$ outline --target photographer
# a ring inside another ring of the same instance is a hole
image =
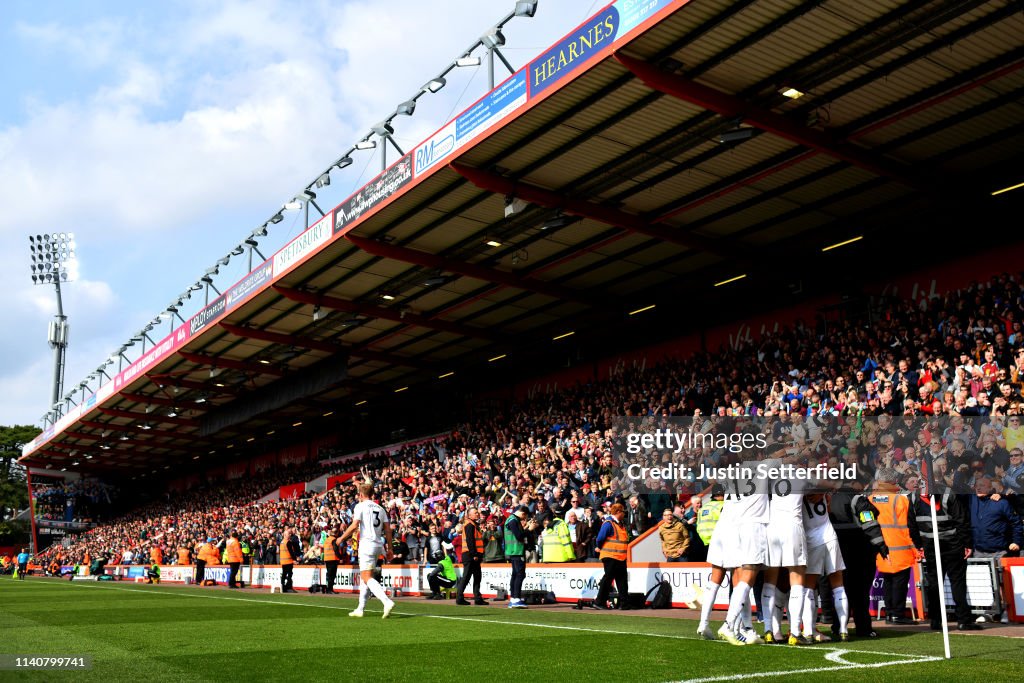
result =
[[[438,528],[436,523],[429,524],[429,534],[424,545],[423,564],[437,564],[443,559],[446,553],[443,546],[446,542],[438,532]]]
[[[485,549],[483,563],[503,563],[505,559],[503,544],[503,532],[497,529],[497,518],[495,514],[491,514],[488,518],[485,527],[482,531]]]
[[[454,568],[450,553],[453,552],[453,546],[448,543],[444,543],[442,551],[443,556],[438,562],[434,569],[427,576],[427,581],[431,592],[425,599],[432,600],[445,599],[441,592],[442,589],[450,589],[456,585],[457,574]]]
[[[411,563],[417,563],[420,558],[425,534],[420,525],[416,523],[412,516],[406,517],[400,530],[399,535],[404,538],[405,542],[409,549],[408,560]]]

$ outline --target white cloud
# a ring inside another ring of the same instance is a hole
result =
[[[73,98],[46,100],[27,93],[5,93],[28,105],[28,115],[16,125],[0,122],[0,229],[0,276],[11,304],[0,310],[0,326],[13,332],[0,342],[6,363],[0,368],[0,423],[36,421],[49,401],[50,354],[45,343],[46,325],[54,310],[52,291],[28,284],[24,234],[72,229],[77,234],[84,275],[65,289],[65,305],[73,326],[67,380],[74,385],[197,276],[392,110],[444,67],[514,5],[514,0],[402,0],[349,2],[260,0],[254,2],[198,0],[175,8],[162,23],[141,26],[132,18],[102,17],[81,23],[17,23],[17,33],[36,50],[65,55],[74,65],[70,72],[95,75],[92,89],[77,87]],[[415,117],[396,119],[396,136],[407,150],[485,92],[484,67],[451,73],[446,89],[420,98]],[[542,0],[536,19],[514,19],[506,29],[508,58],[518,67],[585,17],[588,1]],[[376,156],[361,152],[354,165],[318,195],[325,210],[343,200],[365,166],[364,180],[376,172]],[[300,229],[289,215],[264,246],[267,255]]]
[[[123,46],[127,37],[124,23],[118,20],[102,19],[79,26],[72,26],[49,22],[44,24],[16,23],[15,33],[24,40],[30,41],[43,51],[66,53],[78,67],[95,69],[116,63],[123,50]]]

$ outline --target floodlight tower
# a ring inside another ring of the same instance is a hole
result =
[[[57,310],[54,320],[50,322],[48,336],[49,345],[54,351],[54,368],[51,409],[58,410],[63,388],[64,370],[69,328],[62,304],[61,282],[67,282],[71,276],[69,270],[75,259],[75,245],[73,233],[62,233],[57,233],[29,236],[32,265],[32,280],[34,284],[41,285],[53,284],[56,292]]]

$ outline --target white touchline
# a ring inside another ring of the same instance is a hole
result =
[[[674,683],[708,683],[722,681],[743,680],[757,678],[795,675],[800,674],[875,668],[935,661],[944,661],[944,657],[932,656],[906,655],[898,655],[912,658],[904,660],[882,662],[865,664],[851,663],[844,663],[837,666],[817,667],[792,670],[769,671],[691,679],[687,679]],[[841,655],[843,651],[832,653]]]
[[[716,644],[727,645],[725,641],[703,641],[699,638],[683,635],[610,630],[606,629],[571,626],[444,615],[399,612],[395,610],[392,614],[405,616],[460,621],[586,632],[617,635],[639,636],[682,640],[699,641]],[[248,602],[266,605],[303,607],[321,609],[351,611],[351,607],[289,602],[274,599],[268,600],[238,597],[190,593],[172,594],[173,587],[162,587],[156,590],[143,588],[138,589],[83,583],[70,583],[66,584],[47,584],[128,592],[138,594]],[[907,664],[911,661],[930,661],[937,658],[923,655],[842,648],[831,646],[816,646],[812,648],[793,649],[794,652],[822,652],[854,653],[908,658],[908,662],[894,662]],[[731,680],[714,678],[706,680]],[[851,664],[847,666],[869,666]],[[379,610],[366,610],[374,613]]]

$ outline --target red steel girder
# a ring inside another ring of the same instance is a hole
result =
[[[173,399],[156,396],[148,396],[140,394],[128,393],[121,393],[118,397],[141,403],[145,403],[155,405],[174,407],[180,405],[181,401]]]
[[[164,414],[156,413],[148,414],[100,407],[99,411],[104,414],[112,416],[136,420],[151,421],[151,422],[176,424],[186,426],[198,426],[198,421],[190,418],[176,417],[171,417]],[[110,426],[111,429],[116,426]]]
[[[434,330],[447,332],[461,336],[496,341],[499,336],[486,330],[467,326],[452,322],[427,317],[419,314],[390,309],[384,307],[350,301],[317,293],[302,291],[274,285],[273,289],[286,298],[302,303],[321,306],[354,314],[412,325]]]
[[[208,355],[179,351],[179,355],[192,363],[218,368],[232,369],[255,374],[264,374],[279,377],[285,373],[278,367],[268,364],[254,363],[224,358],[216,358]]]
[[[81,425],[96,429],[116,431],[114,430],[138,432],[155,437],[175,439],[191,440],[191,436],[169,431],[153,428],[145,429],[137,424],[119,425],[114,424],[89,421],[82,421]],[[144,420],[144,422],[156,422],[159,416],[154,415],[154,420]],[[93,435],[88,438],[100,439],[99,435]],[[145,416],[151,416],[148,412]],[[174,403],[169,401],[168,405]]]
[[[166,386],[174,386],[182,388],[228,395],[237,395],[238,392],[232,387],[222,386],[216,386],[216,382],[201,382],[182,378],[172,375],[152,374],[147,376],[150,380],[162,388]]]
[[[300,347],[332,354],[345,353],[345,347],[331,342],[317,340],[304,337],[241,326],[223,322],[219,326],[232,335],[244,338],[254,339],[284,345]]]
[[[290,345],[333,354],[347,354],[367,360],[383,362],[389,364],[415,368],[424,368],[426,365],[416,360],[393,354],[356,347],[349,347],[344,345],[297,336],[235,325],[228,323],[220,323],[221,328],[235,336],[284,345]]]
[[[914,177],[912,170],[874,155],[862,148],[834,138],[826,133],[801,125],[792,119],[729,94],[678,75],[664,71],[649,63],[615,51],[614,58],[644,83],[655,90],[716,113],[727,118],[735,118],[790,141],[836,158],[883,177],[887,177],[914,188],[923,189],[932,185],[923,179]]]
[[[379,257],[392,259],[424,267],[450,272],[480,280],[499,284],[545,295],[551,298],[577,302],[592,306],[598,304],[594,298],[570,288],[555,284],[457,260],[405,247],[385,243],[356,236],[349,232],[345,238],[363,251]]]
[[[66,429],[61,435],[75,438],[96,441],[100,441],[103,439],[98,435],[85,433],[70,429]]]
[[[587,218],[632,232],[689,248],[728,257],[735,255],[735,249],[731,249],[715,240],[697,235],[667,224],[649,222],[639,216],[610,207],[583,200],[570,198],[556,192],[479,169],[455,162],[448,164],[454,171],[479,188],[499,194],[511,195],[535,204],[551,208],[557,208],[571,214]]]

